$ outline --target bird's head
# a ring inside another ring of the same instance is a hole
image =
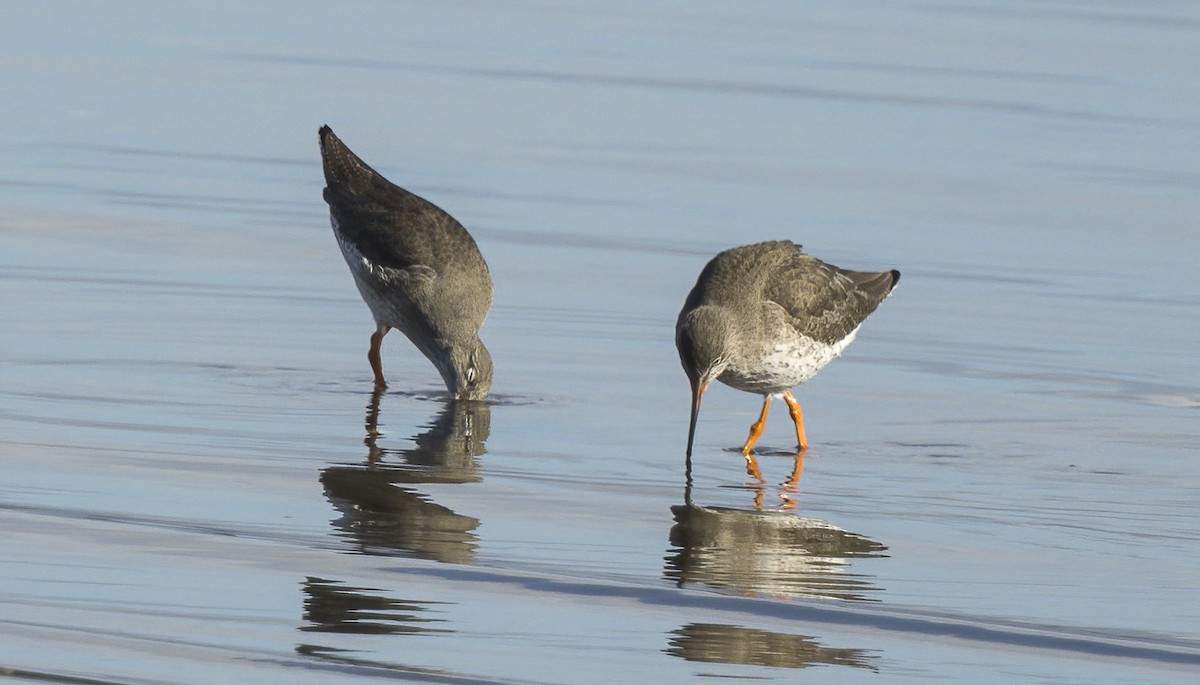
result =
[[[682,365],[691,385],[692,397],[692,406],[688,440],[687,455],[691,454],[696,422],[703,395],[709,384],[721,374],[729,364],[729,351],[734,329],[724,310],[716,307],[701,306],[682,314],[677,324],[676,343]]]
[[[686,313],[678,322],[676,334],[676,343],[683,368],[693,386],[706,386],[723,372],[728,364],[728,350],[733,332],[733,328],[725,312],[718,307],[700,306]]]
[[[457,345],[450,347],[446,356],[446,368],[438,367],[452,397],[459,400],[483,400],[490,390],[493,378],[493,367],[491,355],[480,339],[476,338],[465,345]]]

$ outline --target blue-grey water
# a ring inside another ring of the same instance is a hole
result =
[[[11,681],[105,684],[423,681],[443,683],[682,683],[711,678],[784,682],[1195,683],[1200,675],[1200,226],[1200,8],[1188,2],[979,1],[918,3],[518,2],[8,3],[0,32],[0,673]],[[706,259],[730,245],[786,237],[849,269],[899,268],[905,277],[841,359],[799,390],[811,443],[798,489],[776,485],[792,473],[794,432],[779,405],[759,449],[766,485],[750,483],[736,450],[760,407],[757,398],[717,385],[706,396],[690,475],[683,461],[689,394],[673,345],[673,319]],[[447,209],[472,230],[494,273],[496,304],[482,333],[497,363],[493,401],[467,409],[445,405],[437,372],[396,332],[384,344],[390,392],[373,398],[365,351],[373,325],[333,240],[324,203],[316,130],[326,123],[380,172]]]

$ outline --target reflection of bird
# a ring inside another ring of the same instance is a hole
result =
[[[850,559],[885,556],[886,547],[878,542],[820,520],[779,512],[750,511],[720,507],[706,507],[688,503],[671,507],[676,523],[670,531],[670,543],[678,549],[667,559],[665,576],[683,585],[696,583],[743,592],[822,597],[857,600],[870,599],[870,593],[880,589],[871,582],[872,577],[850,572]]]
[[[714,379],[739,390],[764,395],[763,408],[741,451],[752,465],[751,450],[763,432],[771,398],[781,395],[789,405],[800,449],[807,447],[800,407],[789,389],[811,378],[849,345],[863,320],[886,298],[900,277],[899,271],[857,272],[834,267],[802,252],[800,246],[788,241],[773,241],[732,248],[717,255],[703,269],[678,318],[676,328],[676,344],[693,393],[686,454],[691,454],[698,414],[704,392]]]
[[[407,464],[443,475],[447,482],[469,482],[479,480],[477,458],[486,453],[485,443],[490,434],[490,407],[485,402],[448,402],[424,432],[413,437],[414,447],[400,451]],[[457,481],[449,481],[450,477],[458,477]]]
[[[400,470],[347,466],[331,466],[322,471],[320,477],[327,498],[342,514],[333,524],[345,538],[357,544],[362,553],[383,556],[398,554],[435,560],[440,562],[461,564],[473,561],[478,542],[475,530],[480,525],[480,519],[460,514],[435,502],[405,483],[414,481],[414,474]]]
[[[320,477],[328,499],[343,515],[332,524],[366,553],[379,555],[410,554],[447,563],[468,563],[473,560],[478,541],[476,531],[480,519],[460,514],[435,502],[412,486],[429,483],[462,484],[480,480],[477,458],[486,452],[484,444],[489,432],[490,408],[486,402],[450,402],[445,404],[426,431],[414,437],[417,446],[412,449],[391,449],[378,446],[380,433],[378,424],[380,392],[374,392],[367,407],[365,424],[368,455],[366,466],[331,466],[323,470]],[[387,456],[403,457],[403,463],[389,463]]]
[[[877,671],[874,653],[864,649],[826,647],[812,637],[713,623],[690,623],[672,632],[667,653],[690,661],[765,666],[777,668],[804,668],[817,665],[840,665]]]
[[[299,630],[310,632],[365,634],[402,634],[451,633],[453,630],[431,627],[431,623],[440,623],[445,620],[428,614],[434,602],[410,600],[398,600],[382,595],[377,589],[351,586],[341,582],[309,576],[302,586],[305,595],[304,606],[304,619],[310,623]]]
[[[492,303],[493,291],[489,270],[473,238],[460,223],[440,208],[393,184],[366,164],[344,145],[327,125],[319,130],[326,184],[323,197],[329,205],[334,232],[361,294],[377,323],[368,354],[377,390],[386,388],[380,357],[382,338],[392,328],[400,329],[437,368],[452,396],[458,399],[483,399],[490,389],[493,373],[491,356],[478,335]]]
[[[386,448],[378,444],[380,434],[378,424],[381,393],[374,392],[368,404],[365,423],[366,435],[364,442],[368,448],[368,461],[370,465],[409,474],[407,482],[467,483],[480,480],[477,458],[486,453],[485,443],[490,433],[490,407],[486,402],[462,401],[445,403],[423,432],[413,436],[414,447],[408,448]],[[388,456],[399,456],[404,462],[397,466],[386,462]]]

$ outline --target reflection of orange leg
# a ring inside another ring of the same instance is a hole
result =
[[[374,374],[375,384],[376,391],[381,391],[386,389],[387,385],[383,375],[380,350],[383,338],[390,329],[389,327],[379,324],[376,331],[371,337],[371,343],[368,355],[368,359]]]
[[[379,437],[378,422],[380,407],[381,390],[377,389],[372,394],[367,409],[365,422],[366,436],[363,443],[368,446],[368,464],[374,464],[381,460],[383,452],[376,446]]]
[[[758,488],[755,495],[754,500],[754,509],[757,511],[762,511],[763,505],[764,492],[763,488]]]
[[[754,456],[750,454],[746,454],[746,468],[747,474],[756,480],[760,484],[765,482],[765,480],[762,476],[761,471]]]
[[[780,507],[779,507],[781,511],[794,511],[797,505],[797,500],[783,493],[780,493],[780,497],[782,501]]]
[[[781,484],[789,491],[795,491],[800,481],[804,466],[804,459],[806,451],[803,449],[796,452],[793,470],[788,479],[788,480]]]
[[[770,406],[771,396],[767,395],[764,399],[763,407],[759,419],[751,426],[749,434],[741,453],[749,459],[751,458],[751,450],[760,438],[764,430]]]
[[[798,402],[792,395],[789,390],[782,395],[789,407],[789,411],[795,425],[797,436],[799,449],[803,451],[808,448],[803,422],[803,416],[801,408]]]
[[[781,510],[790,511],[795,509],[798,503],[793,494],[798,492],[798,487],[804,467],[804,457],[807,450],[801,449],[795,455],[793,469],[788,479],[781,484],[779,495],[782,501]]]

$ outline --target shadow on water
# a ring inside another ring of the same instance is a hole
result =
[[[875,657],[871,650],[825,647],[809,636],[773,632],[724,624],[690,623],[670,633],[669,646],[664,650],[667,654],[696,662],[732,664],[786,668],[803,668],[819,665],[838,665],[879,671],[874,663]]]
[[[480,480],[477,458],[485,453],[485,443],[490,431],[490,408],[483,402],[447,402],[424,432],[414,436],[415,446],[407,449],[389,449],[378,446],[378,422],[380,394],[374,393],[367,408],[364,441],[368,451],[365,464],[357,466],[332,466],[323,470],[320,477],[327,498],[342,515],[332,523],[344,537],[355,542],[360,553],[387,556],[396,555],[413,556],[448,563],[468,563],[473,560],[479,537],[474,532],[480,523],[479,519],[457,513],[433,501],[415,486],[425,483],[468,483]]]
[[[881,591],[871,576],[850,572],[850,559],[886,556],[883,544],[825,521],[794,514],[795,499],[784,496],[785,504],[779,511],[764,511],[761,506],[763,487],[756,487],[755,506],[751,509],[698,505],[692,499],[691,462],[688,458],[684,504],[671,507],[675,523],[668,534],[672,548],[666,559],[664,576],[680,585],[701,585],[744,594],[761,594],[780,597],[798,596],[875,601],[871,594]],[[794,492],[803,461],[801,452],[793,476],[782,487],[784,492]]]

